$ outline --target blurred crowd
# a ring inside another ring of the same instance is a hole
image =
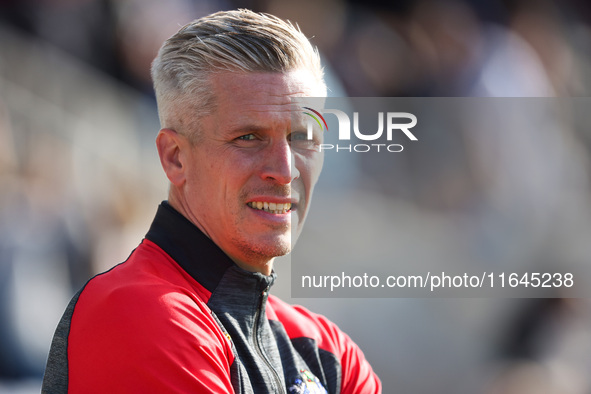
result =
[[[285,0],[174,0],[165,2],[156,0],[2,0],[0,20],[22,32],[45,41],[150,96],[149,65],[162,41],[188,21],[217,10],[241,7],[268,12],[297,22],[319,48],[350,96],[585,96],[590,88],[589,53],[591,6],[583,0],[401,0],[395,1],[373,0],[338,0],[289,2]]]
[[[159,201],[166,197],[166,180],[160,168],[153,141],[159,128],[149,71],[151,62],[163,41],[185,23],[214,11],[241,7],[271,13],[297,23],[320,50],[332,96],[391,97],[586,97],[591,93],[591,3],[585,0],[218,0],[0,0],[0,392],[18,391],[20,386],[38,388],[53,331],[70,297],[92,276],[124,260],[146,231]],[[579,264],[591,262],[589,247],[591,203],[589,154],[591,137],[587,124],[572,124],[543,133],[535,127],[524,127],[512,146],[503,145],[510,130],[496,130],[490,123],[478,133],[463,129],[449,132],[442,150],[407,155],[378,165],[360,160],[351,174],[361,181],[370,173],[380,180],[369,188],[397,207],[410,205],[426,216],[450,215],[476,223],[470,242],[473,253],[494,260],[510,260],[523,251],[507,250],[518,243],[506,240],[514,236],[529,246],[528,258],[560,262],[562,250],[570,250],[567,258]],[[342,300],[325,301],[327,313],[347,330],[348,325],[384,382],[385,392],[440,393],[480,392],[488,393],[590,393],[591,383],[587,371],[591,365],[591,311],[586,301],[556,298],[547,300],[491,301],[471,302],[450,300],[436,305],[426,301],[380,300],[380,314],[406,312],[404,323],[385,315],[397,348],[384,354],[383,345],[350,319]],[[409,357],[424,337],[465,332],[466,327],[475,328],[456,349],[442,347],[435,358],[425,350]],[[461,380],[447,364],[467,365],[462,359],[471,343],[479,343],[477,359],[490,368],[465,370],[464,385],[449,386]],[[465,308],[457,324],[466,323],[462,331],[434,309],[456,314],[455,308]],[[423,376],[421,366],[451,372],[446,376]],[[560,244],[557,249],[548,249],[549,239]],[[486,310],[499,321],[482,316]],[[427,366],[434,359],[442,364]]]

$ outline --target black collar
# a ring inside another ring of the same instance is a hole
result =
[[[164,201],[159,206],[156,215],[148,232],[146,238],[159,246],[189,274],[208,290],[213,292],[228,268],[236,265],[218,246],[185,217],[174,209],[168,202]]]

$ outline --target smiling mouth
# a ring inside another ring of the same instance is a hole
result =
[[[274,203],[266,202],[256,201],[247,203],[248,206],[255,209],[264,211],[269,213],[278,214],[285,214],[291,211],[292,205],[291,203]]]

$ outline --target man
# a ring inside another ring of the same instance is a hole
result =
[[[267,293],[275,278],[272,267],[274,257],[291,252],[292,232],[300,233],[323,160],[317,148],[321,134],[308,141],[303,123],[292,122],[292,97],[326,95],[318,53],[298,29],[274,17],[241,10],[217,13],[188,24],[164,44],[154,62],[152,72],[162,126],[156,141],[161,163],[170,183],[169,199],[160,206],[147,236],[127,261],[94,278],[72,299],[56,331],[43,384],[43,392],[102,393],[162,393],[166,392],[215,393],[373,393],[381,391],[380,382],[356,345],[330,321],[305,309],[288,305]]]

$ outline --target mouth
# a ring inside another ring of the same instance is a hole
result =
[[[274,214],[285,214],[291,212],[292,208],[292,203],[277,203],[261,201],[254,201],[246,204],[251,208],[263,211]]]

